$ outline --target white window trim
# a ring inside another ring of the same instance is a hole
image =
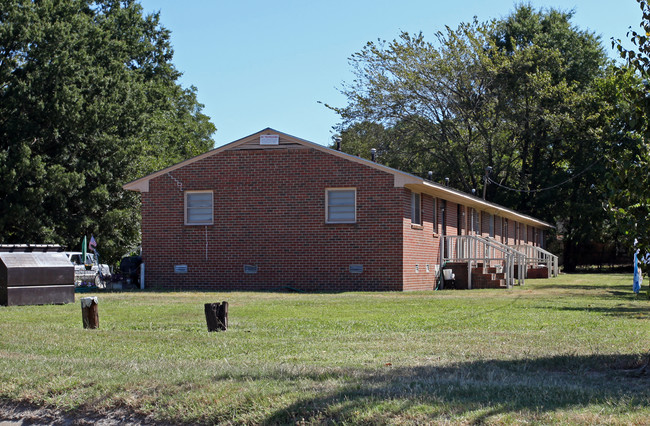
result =
[[[411,224],[413,225],[417,225],[422,226],[423,224],[422,209],[422,194],[420,193],[412,192],[411,195]],[[415,222],[415,199],[419,197],[419,221]]]
[[[325,193],[325,223],[330,224],[352,224],[357,222],[357,191],[356,187],[334,187],[332,188],[326,188]],[[329,193],[337,191],[354,191],[354,219],[351,221],[329,221]]]
[[[214,225],[214,195],[212,190],[196,190],[192,191],[184,191],[184,224],[188,226],[193,226]],[[196,222],[188,223],[188,216],[187,218],[188,207],[187,203],[189,194],[194,194],[197,193],[211,193],[211,201],[212,207],[211,214],[211,218],[209,222]]]

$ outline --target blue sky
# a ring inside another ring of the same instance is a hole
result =
[[[447,25],[454,28],[461,22],[471,21],[475,15],[481,21],[507,16],[518,2],[502,0],[427,1],[423,0],[384,1],[354,0],[269,1],[255,0],[141,0],[145,13],[160,11],[162,24],[172,32],[171,41],[175,51],[173,63],[184,74],[180,82],[186,87],[193,85],[197,87],[199,101],[205,105],[204,111],[216,126],[216,147],[269,127],[324,145],[330,144],[338,116],[318,101],[342,107],[347,100],[338,92],[342,82],[354,79],[347,58],[362,49],[367,42],[379,39],[392,40],[403,31],[414,33],[422,31],[427,39],[433,41],[433,35]],[[641,12],[635,0],[559,0],[555,1],[530,1],[537,8],[554,7],[563,10],[575,10],[573,23],[582,29],[588,29],[600,35],[611,56],[610,37],[624,39],[629,27],[637,28],[641,18]]]

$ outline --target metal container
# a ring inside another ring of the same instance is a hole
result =
[[[22,253],[41,252],[43,253],[48,252],[63,252],[65,247],[55,244],[0,244],[0,252],[9,252]]]
[[[74,303],[74,267],[64,253],[52,251],[40,252],[0,252],[0,305],[30,305]]]

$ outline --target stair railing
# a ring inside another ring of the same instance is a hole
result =
[[[549,271],[549,275],[555,277],[559,275],[559,260],[557,256],[539,247],[528,244],[514,245],[514,247],[526,255],[526,261],[527,265],[537,266],[542,265],[546,266]]]
[[[515,263],[513,266],[513,272],[515,267],[517,268],[517,278],[519,285],[524,285],[525,281],[526,273],[526,254],[515,247],[509,246],[503,243],[502,243],[491,237],[484,237],[484,238],[500,247],[504,250],[508,251],[515,259]]]
[[[452,236],[449,235],[441,237],[440,241],[441,265],[447,262],[467,262],[468,274],[468,288],[472,289],[472,267],[482,261],[485,267],[489,267],[495,264],[500,264],[503,268],[507,287],[510,288],[515,284],[515,276],[514,271],[515,265],[523,263],[525,258],[523,254],[505,245],[483,237],[467,235],[458,235]],[[523,272],[520,272],[518,280],[521,285],[524,281]]]

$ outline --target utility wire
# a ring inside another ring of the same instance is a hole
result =
[[[496,185],[507,190],[523,193],[533,193],[540,192],[553,189],[563,185],[569,182],[583,174],[591,168],[601,160],[598,159],[579,173],[558,184],[549,187],[536,189],[532,190],[527,190],[512,188],[501,184],[495,181],[488,176],[487,175],[487,180],[491,183]]]

